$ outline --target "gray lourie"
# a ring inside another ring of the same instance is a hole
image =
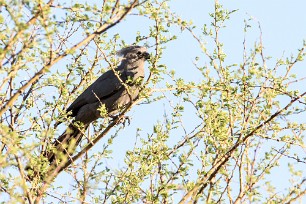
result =
[[[139,78],[144,78],[144,63],[150,56],[145,47],[139,46],[129,46],[118,51],[117,54],[122,57],[121,64],[115,69],[115,73],[112,69],[103,74],[80,95],[75,100],[67,109],[67,113],[71,113],[70,116],[75,117],[73,121],[62,135],[57,138],[53,144],[56,153],[72,154],[83,136],[83,133],[72,123],[79,122],[83,124],[86,130],[90,123],[101,117],[99,109],[102,105],[104,105],[110,117],[114,116],[124,107],[132,101],[136,99],[139,93],[140,86],[137,82]],[[43,154],[49,159],[50,164],[55,161],[56,157],[54,151],[48,151]]]

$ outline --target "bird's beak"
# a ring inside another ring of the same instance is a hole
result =
[[[150,59],[150,54],[148,52],[144,52],[143,55],[143,56],[146,60]]]

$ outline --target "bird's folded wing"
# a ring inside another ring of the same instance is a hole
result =
[[[75,116],[78,110],[83,106],[87,104],[94,103],[100,100],[106,99],[106,98],[110,97],[118,91],[123,85],[122,83],[114,73],[112,70],[110,70],[106,72],[101,76],[92,84],[79,96],[77,98],[67,109],[67,112],[72,111],[72,116]],[[125,81],[125,77],[121,76],[122,80]]]

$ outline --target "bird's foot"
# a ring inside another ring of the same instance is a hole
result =
[[[116,115],[118,116],[109,116],[112,118],[112,122],[116,121],[116,125],[121,124],[123,125],[124,128],[127,121],[129,126],[130,124],[130,117],[128,116],[121,115],[123,116]]]

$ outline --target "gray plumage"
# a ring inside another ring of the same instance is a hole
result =
[[[123,58],[120,64],[115,70],[117,74],[115,74],[113,70],[109,70],[102,75],[81,94],[76,99],[67,109],[67,113],[71,113],[71,116],[75,118],[73,122],[80,122],[87,128],[90,123],[101,117],[100,114],[99,107],[104,104],[109,116],[113,116],[121,110],[125,106],[131,102],[131,101],[136,99],[139,93],[139,83],[135,83],[141,78],[144,78],[144,66],[145,60],[149,59],[149,55],[145,47],[137,46],[132,46],[121,49],[117,54]],[[83,135],[77,127],[72,123],[67,129],[53,144],[55,151],[49,151],[44,154],[48,159],[50,163],[54,162],[59,153],[65,155],[73,153],[79,142],[80,142]],[[128,91],[126,88],[127,85]]]

